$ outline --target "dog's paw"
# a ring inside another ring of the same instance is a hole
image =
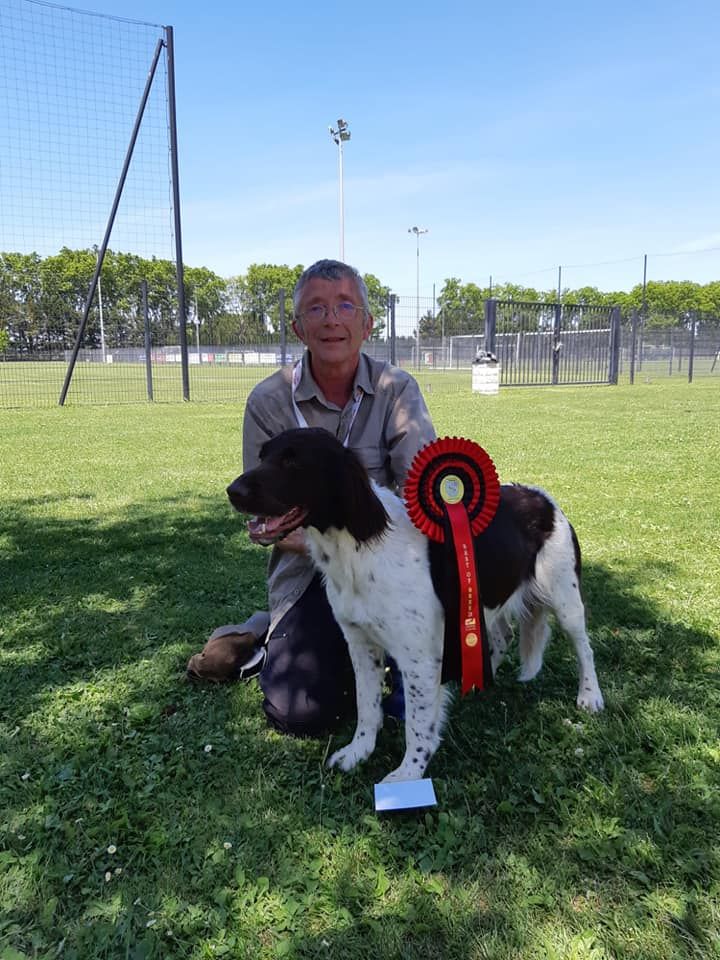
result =
[[[534,657],[524,662],[518,674],[518,680],[524,684],[533,680],[541,670],[543,663],[542,657]]]
[[[422,775],[416,771],[409,771],[401,766],[390,773],[383,778],[382,783],[387,783],[402,782],[422,779]]]
[[[604,708],[604,699],[602,693],[598,687],[587,689],[582,689],[578,692],[577,705],[579,708],[591,713],[596,713],[601,712]]]
[[[328,768],[339,767],[342,771],[347,772],[353,769],[357,764],[366,759],[369,755],[369,751],[360,750],[352,742],[345,747],[333,753],[330,757],[327,763]]]

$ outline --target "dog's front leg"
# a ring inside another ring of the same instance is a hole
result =
[[[406,750],[401,764],[383,779],[384,783],[422,779],[430,760],[440,745],[442,728],[444,723],[447,704],[450,694],[446,687],[440,687],[440,672],[429,668],[424,671],[403,673],[406,702],[406,720],[405,724]]]
[[[381,705],[382,681],[384,666],[384,654],[380,647],[368,641],[364,633],[356,628],[343,627],[355,675],[357,712],[357,726],[352,740],[347,746],[333,753],[328,762],[328,767],[339,766],[343,771],[348,771],[367,758],[374,750],[378,731],[381,727],[383,718]]]

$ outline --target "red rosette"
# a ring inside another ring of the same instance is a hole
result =
[[[474,442],[462,438],[448,437],[434,441],[420,450],[412,462],[404,490],[407,512],[413,523],[428,538],[444,545],[442,549],[455,558],[456,585],[451,588],[451,597],[441,597],[446,612],[443,669],[459,659],[461,670],[461,691],[463,695],[474,689],[483,690],[492,680],[489,648],[484,620],[475,559],[474,538],[489,525],[496,513],[500,498],[500,485],[494,463],[484,449]]]
[[[473,535],[477,535],[489,525],[498,507],[500,496],[500,484],[495,466],[489,455],[479,444],[463,438],[445,437],[429,443],[417,453],[411,465],[403,491],[408,514],[416,527],[433,541],[443,542],[447,507],[440,494],[440,485],[445,477],[451,476],[460,478],[463,486],[462,502],[467,512]]]

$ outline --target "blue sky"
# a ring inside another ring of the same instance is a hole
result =
[[[304,263],[339,253],[337,150],[327,128],[342,116],[353,134],[344,151],[345,259],[404,294],[415,293],[416,241],[407,229],[415,224],[429,230],[420,240],[420,284],[423,297],[450,276],[485,285],[489,277],[547,289],[555,287],[560,264],[564,286],[594,285],[606,290],[627,289],[642,281],[643,255],[648,254],[648,279],[720,279],[720,57],[720,7],[717,2],[565,3],[366,2],[360,5],[276,3],[88,0],[71,6],[174,27],[184,254],[187,263],[208,266],[224,276],[242,273],[251,262]]]

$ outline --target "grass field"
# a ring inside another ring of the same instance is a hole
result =
[[[451,960],[660,960],[720,957],[720,550],[720,388],[712,379],[689,384],[674,379],[632,387],[524,389],[487,397],[429,389],[428,398],[439,434],[477,439],[493,455],[502,478],[545,485],[568,511],[583,544],[589,626],[608,709],[596,718],[577,713],[574,655],[564,640],[551,643],[542,674],[528,686],[517,684],[512,656],[488,693],[455,703],[442,747],[429,768],[440,803],[429,813],[380,820],[372,811],[372,784],[400,758],[402,730],[388,722],[372,759],[350,775],[325,770],[330,741],[296,741],[267,731],[257,683],[195,687],[184,682],[184,663],[218,623],[239,622],[264,604],[264,551],[251,545],[225,500],[224,486],[240,469],[241,405],[159,404],[0,411],[0,960],[202,958],[441,958]]]

